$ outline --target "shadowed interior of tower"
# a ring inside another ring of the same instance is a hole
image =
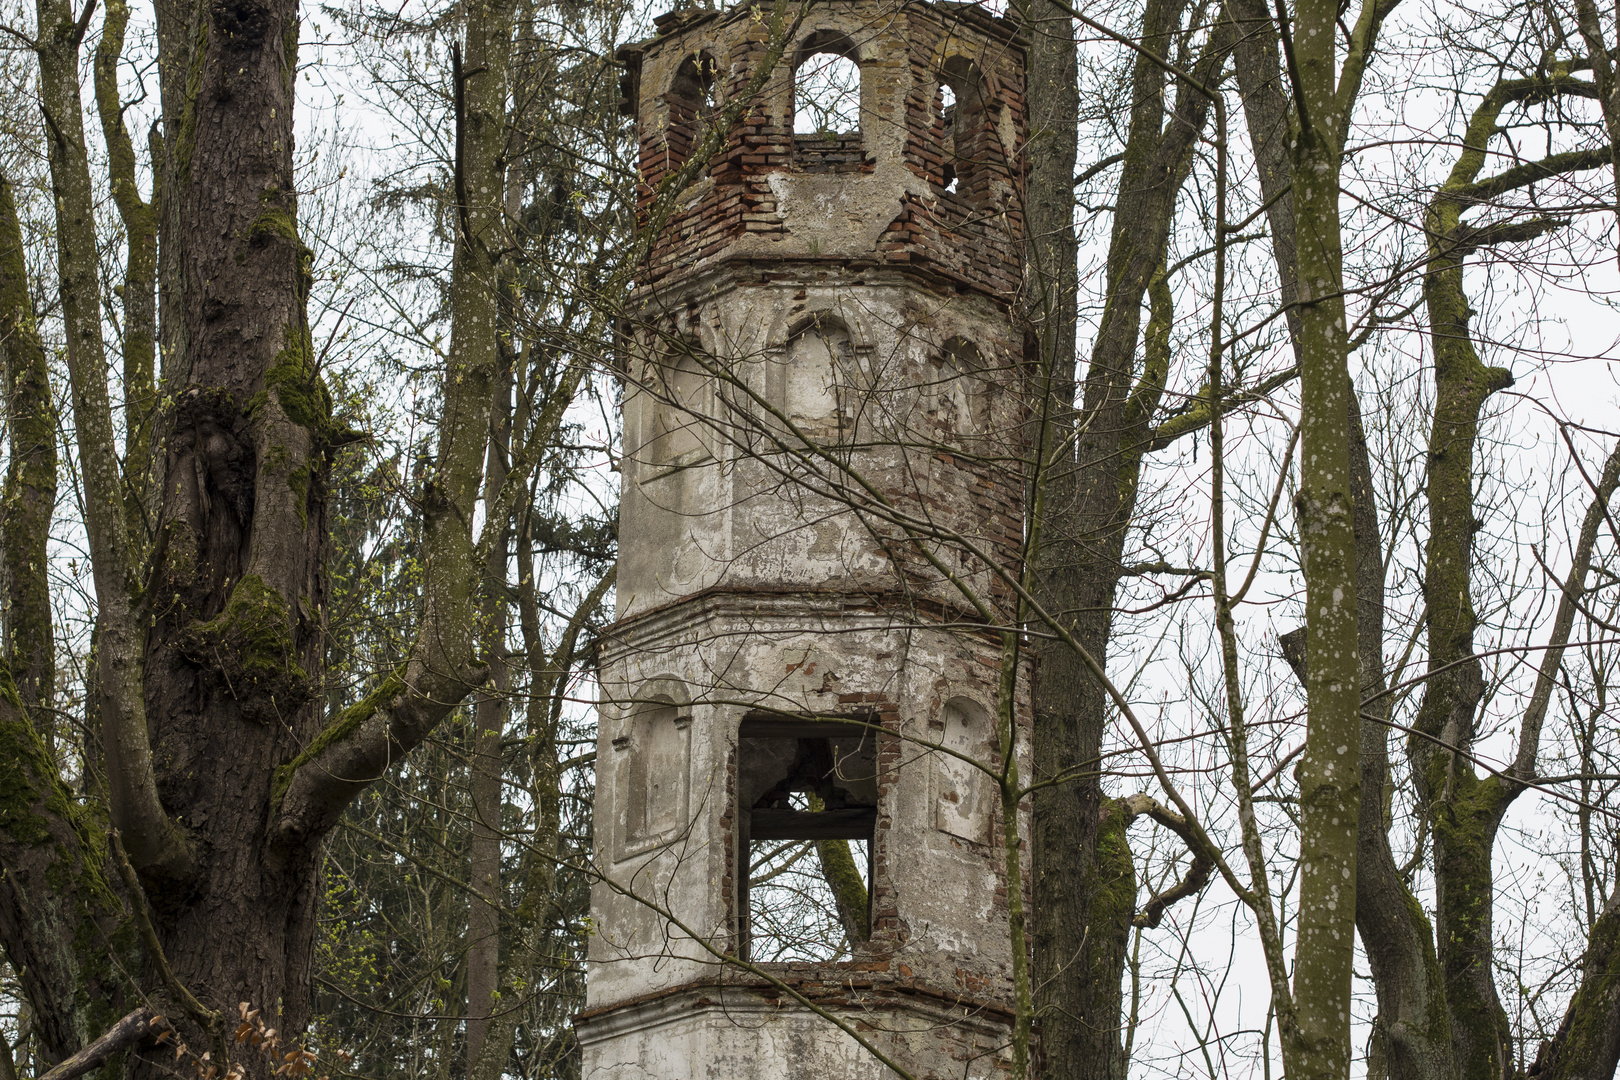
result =
[[[876,736],[861,717],[843,721],[749,717],[739,731],[737,782],[740,855],[747,872],[739,874],[738,937],[740,955],[755,962],[830,961],[850,956],[856,943],[869,938],[872,843],[877,815]]]

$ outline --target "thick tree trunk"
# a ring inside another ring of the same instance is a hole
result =
[[[232,1014],[239,1001],[276,1015],[270,1026],[296,1033],[306,1022],[319,866],[315,847],[284,844],[266,828],[275,771],[318,731],[325,546],[325,495],[333,430],[329,400],[315,365],[305,307],[310,286],[309,253],[297,236],[292,156],[298,22],[296,0],[242,0],[209,6],[187,77],[194,80],[176,136],[176,186],[169,191],[187,235],[178,259],[188,344],[184,370],[171,372],[176,402],[170,419],[151,590],[156,599],[144,654],[146,711],[153,731],[154,767],[164,805],[185,821],[202,856],[184,888],[150,889],[159,938],[178,979],[209,1007]],[[249,1055],[249,1069],[264,1069],[267,1062]]]
[[[473,611],[479,570],[470,531],[487,433],[495,352],[491,254],[504,249],[484,175],[499,168],[503,115],[505,22],[501,9],[480,9],[471,20],[501,46],[471,58],[465,86],[473,128],[460,254],[474,281],[458,289],[439,467],[428,500],[424,631],[409,665],[323,729],[318,697],[325,599],[325,494],[332,447],[354,437],[334,424],[306,322],[311,256],[297,236],[291,144],[298,30],[296,0],[226,0],[189,11],[159,3],[165,113],[171,127],[165,172],[167,310],[184,316],[167,378],[173,394],[151,571],[139,567],[117,455],[104,364],[93,208],[76,67],[85,29],[65,0],[39,0],[41,82],[58,216],[59,274],[98,609],[98,670],[111,814],[151,897],[157,944],[142,963],[103,876],[102,824],[72,803],[25,717],[9,684],[0,687],[0,732],[7,740],[13,810],[0,817],[0,864],[16,887],[0,907],[0,929],[53,1053],[77,1048],[111,1024],[123,985],[100,971],[110,954],[150,990],[160,949],[178,982],[218,1013],[247,1001],[290,1038],[307,1020],[321,838],[350,799],[417,744],[477,682]],[[114,185],[130,178],[130,146],[114,146]],[[268,1074],[277,1063],[251,1051],[240,1056],[250,1074]],[[133,379],[140,391],[151,377],[134,340]],[[197,20],[183,42],[172,31],[185,17]],[[150,281],[145,262],[130,277]]]

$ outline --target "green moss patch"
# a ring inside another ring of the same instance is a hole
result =
[[[182,649],[187,658],[220,676],[228,693],[244,705],[244,713],[266,721],[299,707],[311,697],[310,679],[293,658],[294,643],[288,605],[284,598],[256,575],[247,575],[238,582],[220,614],[211,620],[191,625],[182,636]]]
[[[307,329],[289,327],[286,333],[286,343],[276,356],[265,376],[265,392],[255,396],[247,408],[251,413],[264,405],[272,391],[286,418],[318,436],[331,428],[332,404],[330,395],[316,368],[311,341]]]
[[[388,676],[360,701],[339,713],[293,761],[277,769],[272,792],[272,808],[278,807],[293,776],[300,767],[314,759],[327,748],[350,735],[382,708],[390,704],[405,688],[403,677],[398,671]]]

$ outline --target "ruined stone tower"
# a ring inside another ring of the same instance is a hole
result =
[[[1021,470],[1029,422],[1022,392],[1024,339],[1014,313],[1023,245],[1024,46],[1009,23],[972,4],[866,0],[816,0],[761,85],[772,38],[768,6],[664,15],[656,37],[624,50],[626,105],[638,125],[642,229],[656,230],[619,345],[626,379],[617,619],[601,641],[593,909],[586,1010],[575,1020],[587,1080],[874,1078],[892,1075],[869,1051],[793,994],[839,1017],[918,1077],[984,1078],[1002,1074],[1013,1017],[1007,897],[1028,884],[1008,881],[998,790],[972,762],[999,768],[998,689],[1023,527]],[[1027,753],[1028,672],[1020,666],[1011,708],[1017,758]],[[670,201],[665,180],[711,148],[690,185]],[[711,135],[734,103],[747,103],[727,135]],[[856,84],[813,81],[823,65]]]

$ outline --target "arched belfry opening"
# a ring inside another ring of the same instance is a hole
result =
[[[682,166],[708,130],[718,112],[718,63],[707,51],[700,51],[684,59],[677,69],[665,97],[668,119],[664,134],[666,170],[672,171]]]
[[[793,61],[792,120],[794,164],[805,171],[838,172],[859,168],[862,161],[862,79],[859,49],[847,34],[833,30],[823,30],[812,33],[795,53]]]
[[[940,182],[945,191],[972,206],[984,205],[991,200],[991,182],[999,167],[1005,168],[1005,155],[1001,153],[995,127],[995,118],[982,72],[974,61],[961,55],[951,55],[940,65],[934,106],[939,126],[943,157]]]
[[[642,222],[654,225],[618,337],[624,362],[616,621],[599,634],[596,826],[586,1010],[575,1023],[590,1080],[747,1080],[794,1076],[882,1080],[886,1068],[816,1009],[848,1020],[914,1074],[990,1080],[1006,1070],[1014,1006],[1009,898],[1028,889],[1007,872],[1007,835],[1028,835],[1025,811],[1008,823],[992,777],[1006,751],[1028,754],[1028,693],[1001,707],[1001,639],[952,581],[971,581],[1012,626],[1017,597],[996,583],[1019,579],[1028,419],[1021,410],[1023,333],[1018,317],[1023,234],[1018,164],[1024,131],[1024,45],[1016,27],[972,4],[812,0],[792,41],[774,43],[748,8],[685,8],[657,18],[657,36],[621,51],[627,107],[637,124]],[[778,44],[781,58],[751,101],[719,100],[749,84]],[[691,155],[706,135],[714,153],[696,170]],[[948,535],[976,537],[972,547],[950,548]]]

